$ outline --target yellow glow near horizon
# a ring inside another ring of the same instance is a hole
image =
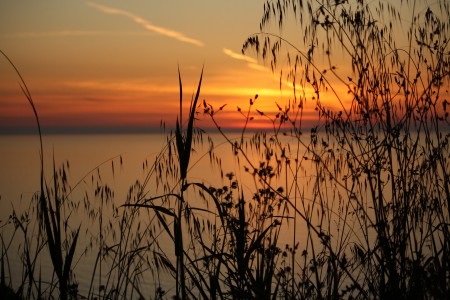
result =
[[[20,70],[30,89],[43,124],[66,127],[90,124],[95,131],[96,126],[138,126],[144,122],[148,126],[159,126],[161,120],[172,122],[179,110],[179,93],[177,65],[181,68],[185,111],[196,89],[201,69],[204,65],[204,74],[200,97],[216,107],[226,104],[228,113],[222,115],[223,126],[234,126],[236,120],[233,115],[238,107],[246,108],[249,97],[260,96],[255,108],[268,113],[277,114],[276,102],[283,107],[294,99],[292,83],[282,80],[281,85],[277,74],[255,58],[241,53],[241,46],[250,33],[258,32],[263,9],[259,0],[252,0],[236,2],[195,0],[180,3],[147,1],[139,2],[108,1],[104,0],[84,2],[75,1],[63,3],[46,0],[38,1],[0,1],[0,9],[3,13],[0,22],[0,45]],[[11,67],[2,59],[0,65],[0,132],[7,132],[17,124],[34,117],[17,83],[18,79]],[[345,84],[333,83],[337,96],[330,91],[321,95],[320,101],[333,109],[339,110],[348,105],[350,99]],[[315,95],[313,89],[296,86],[297,96],[312,103],[305,109],[309,122],[314,118],[312,99]],[[346,67],[345,63],[338,62],[338,68]]]

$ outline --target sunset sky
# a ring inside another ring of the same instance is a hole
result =
[[[21,0],[23,1],[0,1],[0,48],[16,65],[26,82],[34,100],[44,132],[143,132],[158,131],[162,120],[169,128],[174,126],[179,105],[178,65],[181,71],[186,111],[204,65],[204,73],[200,101],[205,100],[216,108],[228,104],[218,117],[223,128],[241,128],[244,120],[236,111],[238,106],[244,109],[248,106],[249,99],[258,94],[258,108],[268,113],[277,111],[276,103],[286,103],[292,99],[292,85],[284,80],[280,91],[279,74],[273,72],[253,55],[245,56],[241,54],[241,46],[249,36],[258,32],[264,4],[259,0],[241,0],[218,1],[201,0],[179,1],[145,0],[123,1],[114,0],[90,1]],[[18,77],[5,58],[0,57],[0,133],[37,132],[32,110],[21,90]],[[410,18],[411,7],[402,4],[400,13],[402,25],[398,27],[397,47],[407,47],[406,34]],[[351,75],[351,62],[341,61],[338,49],[332,54],[337,56],[338,68]],[[285,25],[282,33],[301,41],[298,27],[292,26],[296,31]],[[312,107],[305,109],[303,120],[315,122],[316,114]],[[198,127],[211,127],[211,122],[199,115]],[[348,95],[344,86],[335,85],[336,90]],[[414,8],[418,12],[425,12],[427,5]],[[308,45],[297,45],[301,51],[307,52]],[[328,98],[329,105],[337,104],[335,100]],[[311,91],[305,90],[307,98],[312,95]],[[253,127],[263,126],[255,121]],[[389,19],[379,20],[388,24]]]
[[[24,78],[31,92],[45,132],[100,132],[111,131],[126,132],[131,131],[146,132],[159,128],[161,121],[165,121],[168,127],[174,124],[178,110],[178,64],[182,75],[184,96],[187,106],[196,88],[203,64],[204,70],[201,98],[217,107],[228,104],[220,119],[224,127],[237,126],[235,110],[238,105],[246,107],[250,98],[259,93],[258,104],[266,110],[275,109],[273,102],[285,97],[279,89],[279,78],[253,57],[241,56],[241,46],[249,35],[259,31],[259,23],[263,10],[261,0],[210,1],[206,0],[176,1],[137,0],[133,1],[57,1],[51,0],[29,1],[0,1],[0,48],[14,62]],[[36,130],[32,111],[21,91],[17,75],[2,56],[0,60],[0,133],[10,133]],[[198,126],[209,126],[207,121],[199,121]]]

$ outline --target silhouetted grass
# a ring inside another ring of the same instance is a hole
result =
[[[448,3],[438,2],[434,7],[421,7],[414,1],[405,1],[413,10],[406,34],[407,48],[397,48],[402,12],[386,2],[377,5],[361,2],[354,5],[343,2],[311,1],[304,7],[293,1],[281,1],[278,6],[266,5],[260,28],[268,28],[272,19],[277,20],[280,27],[285,23],[287,11],[300,20],[299,24],[306,50],[302,50],[284,37],[264,31],[249,38],[244,45],[244,49],[252,48],[271,63],[272,68],[288,68],[288,78],[298,88],[294,100],[276,116],[269,116],[275,125],[272,139],[278,140],[281,133],[288,134],[308,149],[303,158],[312,160],[316,175],[314,192],[309,200],[311,209],[318,207],[318,219],[309,214],[308,220],[320,230],[319,237],[324,247],[318,252],[312,241],[304,250],[314,267],[303,266],[303,273],[312,275],[299,282],[313,287],[312,291],[302,289],[304,296],[322,298],[348,297],[392,299],[431,298],[438,299],[448,297],[450,279],[448,275],[449,224],[449,168],[448,153],[449,126],[447,104],[449,77]],[[302,93],[301,89],[311,88],[315,93],[311,98],[322,121],[310,131],[310,141],[306,141],[301,116],[308,97]],[[336,55],[337,47],[343,54],[337,55],[352,64],[352,72],[345,70]],[[287,65],[279,66],[280,57],[284,52],[284,46],[294,51],[287,54]],[[325,98],[332,98],[338,108],[331,109],[320,101]],[[269,151],[284,151],[283,142],[267,147]],[[297,155],[290,161],[295,161],[294,178],[301,167],[297,162],[302,158]],[[293,184],[301,195],[302,187],[295,179]],[[294,208],[299,207],[288,197],[289,202]],[[343,86],[345,91],[338,91],[336,86]],[[302,207],[303,212],[311,211],[309,207]],[[382,23],[387,16],[390,23]]]
[[[11,212],[10,222],[1,229],[11,233],[0,235],[2,246],[0,282],[2,295],[26,299],[61,298],[116,299],[120,298],[235,299],[446,299],[450,293],[450,215],[448,90],[450,71],[448,20],[430,9],[418,12],[409,25],[408,50],[397,48],[393,28],[400,17],[395,8],[383,3],[375,9],[362,2],[353,4],[342,1],[309,1],[306,5],[286,0],[266,3],[261,29],[266,29],[272,19],[283,25],[289,12],[299,20],[307,49],[303,51],[283,37],[263,31],[249,38],[243,50],[253,49],[275,69],[288,69],[287,75],[296,89],[291,102],[275,104],[277,113],[257,110],[258,95],[249,100],[247,109],[238,108],[245,124],[236,138],[222,130],[217,117],[225,106],[216,109],[205,101],[199,105],[203,71],[189,108],[187,120],[183,123],[183,85],[179,71],[180,109],[174,131],[168,134],[165,146],[150,164],[144,163],[146,177],[132,186],[121,207],[114,206],[114,191],[103,182],[99,165],[72,188],[66,174],[67,162],[59,169],[53,168],[51,185],[45,182],[43,145],[38,116],[30,93],[19,72],[4,54],[19,76],[22,89],[34,112],[38,125],[40,144],[40,190],[24,213]],[[81,293],[76,281],[74,265],[92,252],[96,256],[87,293]],[[213,121],[223,141],[213,139],[195,125],[199,110]],[[11,252],[16,252],[14,241],[20,240],[19,251],[22,267],[21,282],[12,282]],[[303,119],[308,102],[313,104],[319,116],[316,127],[304,128]],[[246,128],[257,117],[267,119],[272,129],[253,133]],[[91,237],[74,217],[75,213],[86,214],[97,234]],[[340,46],[352,69],[342,71],[333,53],[336,45]],[[197,179],[190,175],[199,161],[208,159],[209,165],[205,178]],[[236,165],[222,164],[220,153],[226,146]],[[54,274],[41,274],[43,256],[51,261]],[[296,53],[288,52],[287,65],[279,66],[285,45]],[[339,106],[332,109],[320,101],[333,96]],[[82,198],[72,192],[82,184],[87,190]],[[348,90],[345,97],[335,88],[336,81]],[[152,292],[144,290],[144,280],[154,283]],[[439,2],[442,14],[450,11],[448,4]],[[386,15],[391,17],[391,25],[380,22]],[[306,96],[301,90],[313,89],[314,95]],[[211,183],[210,176],[216,176],[220,184]],[[122,157],[109,160],[114,174],[114,163]],[[82,238],[88,245],[77,245]],[[165,273],[172,279],[161,279]]]

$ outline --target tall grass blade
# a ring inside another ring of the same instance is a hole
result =
[[[188,166],[190,158],[192,144],[193,132],[193,126],[195,118],[195,114],[198,100],[200,95],[200,91],[202,82],[203,72],[203,67],[202,69],[198,85],[197,90],[195,97],[191,102],[189,118],[186,139],[185,141],[186,143],[184,147],[185,155],[185,164],[184,168],[186,173],[187,173]],[[186,174],[184,174],[184,179],[186,176]]]
[[[190,107],[188,125],[185,137],[183,136],[182,113],[182,84],[181,77],[179,69],[178,70],[179,79],[180,101],[180,114],[177,118],[176,123],[176,128],[175,132],[177,149],[178,151],[180,163],[180,176],[182,180],[186,179],[189,163],[192,144],[193,132],[193,126],[195,118],[195,113],[197,104],[200,94],[201,85],[203,73],[203,67],[200,78],[195,97],[192,99]]]
[[[74,257],[78,239],[81,226],[80,224],[74,236],[68,252],[66,255],[65,264],[64,262],[63,279],[67,282],[69,282],[72,262]]]

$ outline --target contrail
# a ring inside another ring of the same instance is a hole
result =
[[[0,36],[8,38],[34,38],[57,37],[62,37],[83,36],[112,35],[110,36],[119,35],[134,35],[138,36],[151,35],[155,33],[147,32],[125,31],[77,31],[61,30],[61,31],[29,32],[23,32],[9,33],[0,35]]]
[[[157,33],[162,35],[176,39],[180,41],[192,44],[200,47],[204,46],[203,42],[186,36],[181,33],[165,28],[153,25],[148,21],[138,16],[126,11],[118,9],[112,8],[91,2],[87,2],[88,5],[96,8],[102,12],[108,14],[114,14],[123,15],[131,19],[136,23],[142,26],[146,29]]]
[[[225,48],[223,48],[223,52],[228,56],[234,59],[246,61],[250,63],[257,64],[257,60],[250,57],[246,56],[245,55],[234,52],[232,50]]]
[[[252,69],[262,71],[267,71],[267,70],[264,66],[260,65],[259,65],[257,60],[248,56],[238,53],[232,51],[232,50],[225,48],[223,48],[223,53],[232,58],[238,60],[246,61],[247,62],[247,66]]]

